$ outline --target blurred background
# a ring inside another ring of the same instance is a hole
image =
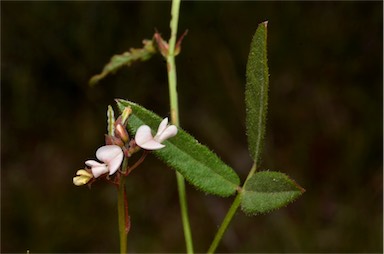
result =
[[[179,34],[188,28],[189,32],[183,42],[181,55],[177,56],[179,102],[182,127],[215,152],[244,179],[252,164],[247,149],[244,120],[245,116],[244,96],[245,70],[251,39],[259,23],[268,20],[268,48],[270,73],[269,110],[265,150],[261,168],[285,172],[306,189],[306,194],[284,209],[251,218],[238,211],[217,252],[383,252],[383,127],[382,123],[383,111],[383,5],[381,1],[355,2],[206,2],[182,2],[180,15]],[[112,56],[142,45],[142,38],[150,39],[156,27],[165,38],[169,38],[170,2],[105,2],[101,1],[83,2],[1,2],[1,252],[119,252],[117,223],[116,190],[111,186],[99,181],[90,188],[73,186],[72,178],[77,170],[84,167],[84,161],[95,157],[95,150],[103,144],[106,130],[106,108],[118,97],[137,102],[163,116],[169,115],[169,104],[166,67],[160,54],[143,63],[137,63],[108,77],[92,88],[87,85],[91,75],[99,73]],[[185,252],[174,171],[150,155],[138,170],[129,176],[127,187],[132,225],[128,244],[130,252]],[[191,224],[196,252],[205,252],[233,199],[207,195],[187,185]]]

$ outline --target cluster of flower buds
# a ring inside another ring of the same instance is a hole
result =
[[[108,179],[118,171],[122,164],[124,158],[129,158],[133,153],[137,152],[141,148],[147,150],[156,150],[166,147],[162,143],[167,139],[176,135],[178,131],[176,125],[168,125],[168,118],[163,119],[158,128],[158,130],[155,136],[152,135],[150,127],[146,125],[143,125],[138,128],[134,139],[130,139],[125,126],[127,125],[129,115],[132,113],[131,108],[127,107],[122,114],[117,120],[110,124],[112,128],[105,137],[106,145],[97,149],[96,153],[96,157],[100,162],[93,160],[87,160],[85,163],[87,167],[83,169],[78,170],[75,177],[73,179],[73,183],[77,186],[79,186],[92,183],[97,178],[104,176]]]

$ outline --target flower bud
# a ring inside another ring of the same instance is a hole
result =
[[[129,137],[128,133],[124,127],[120,124],[119,123],[116,127],[115,132],[115,136],[119,138],[125,142],[128,142],[129,141]]]
[[[106,145],[116,145],[122,147],[124,146],[124,142],[122,141],[120,137],[111,136],[109,135],[105,135],[105,141]],[[116,130],[115,131],[116,133]]]
[[[163,40],[163,39],[159,33],[157,31],[154,35],[154,37],[157,43],[157,46],[161,54],[166,58],[168,56],[169,46],[167,42]]]
[[[180,53],[181,49],[181,44],[185,36],[187,35],[188,31],[187,29],[180,37],[177,42],[175,46],[175,56],[176,56]]]
[[[126,126],[128,121],[128,118],[132,112],[132,110],[130,106],[129,107],[125,107],[121,115],[121,122],[122,126]]]

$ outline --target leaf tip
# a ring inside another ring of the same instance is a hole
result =
[[[98,82],[98,80],[96,76],[93,76],[89,81],[88,83],[90,87],[94,87]]]
[[[305,189],[301,186],[294,180],[288,176],[287,177],[297,189],[299,192],[300,190],[300,195],[306,192],[306,189]]]

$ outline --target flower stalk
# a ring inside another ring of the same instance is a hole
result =
[[[177,84],[177,80],[175,58],[175,51],[179,14],[180,4],[180,0],[172,0],[171,15],[170,30],[171,28],[171,36],[169,40],[169,44],[168,53],[166,56],[168,76],[170,103],[171,121],[173,125],[179,126],[179,112],[178,107]],[[193,245],[188,213],[187,202],[186,197],[185,182],[184,178],[180,173],[176,171],[176,177],[177,181],[181,214],[187,253],[193,253]]]
[[[177,77],[176,73],[175,54],[175,50],[177,34],[180,4],[180,0],[173,0],[172,2],[170,27],[171,31],[171,36],[169,40],[168,49],[168,54],[166,58],[167,62],[168,77],[169,89],[170,102],[171,116],[171,122],[177,126],[179,126],[179,117],[177,88]]]

